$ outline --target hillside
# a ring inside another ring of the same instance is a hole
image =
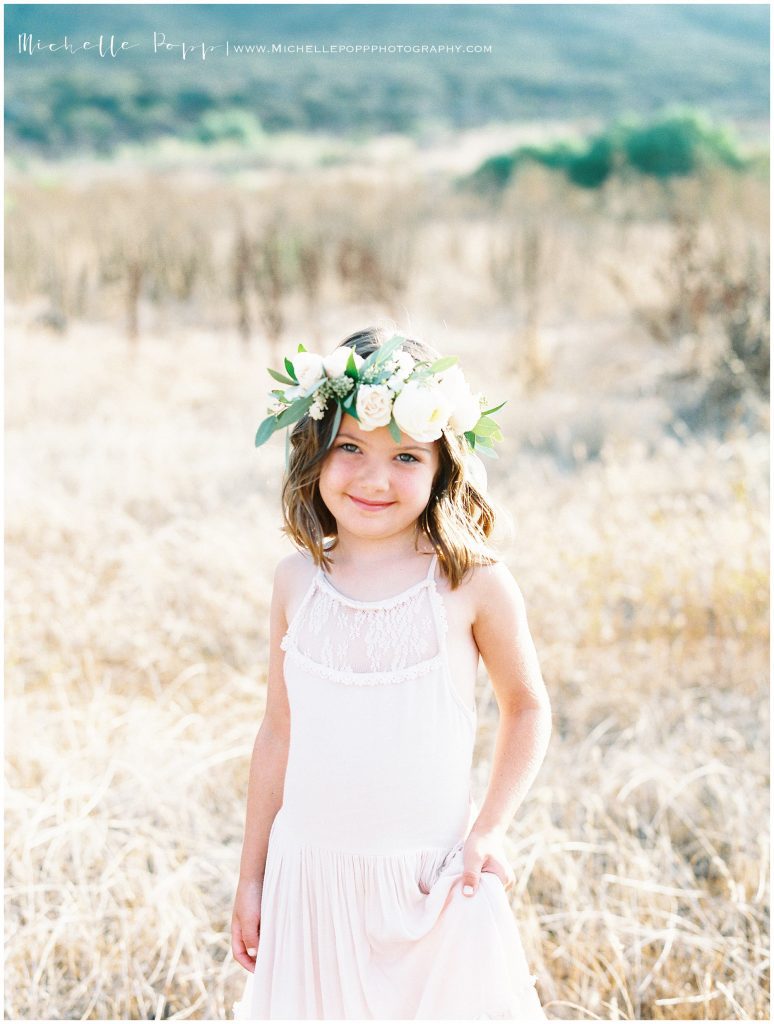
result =
[[[581,118],[608,118],[626,112],[648,115],[667,103],[696,104],[716,116],[759,122],[768,119],[769,10],[766,5],[17,5],[5,6],[6,86],[6,146],[53,156],[80,150],[109,154],[122,142],[146,142],[163,136],[188,137],[206,143],[220,136],[292,130],[355,136],[397,131],[421,137],[441,128],[467,129],[494,122]],[[20,33],[45,44],[116,38],[134,47],[111,58],[92,51],[19,53]],[[332,53],[333,46],[379,45],[403,52]],[[407,47],[492,47],[490,52],[414,52]],[[312,52],[271,52],[271,45],[310,47]],[[266,46],[269,52],[235,53],[235,45]],[[154,33],[173,47],[154,53]],[[183,60],[180,43],[195,47]]]

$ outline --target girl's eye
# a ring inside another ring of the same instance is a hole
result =
[[[404,452],[399,454],[396,458],[401,461],[406,460],[411,460],[403,464],[409,464],[420,461],[411,454],[412,453]],[[349,442],[343,442],[337,446],[337,449],[346,450],[349,454],[349,450],[352,449],[356,452],[359,450],[356,444]]]

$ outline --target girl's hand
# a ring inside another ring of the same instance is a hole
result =
[[[463,849],[463,874],[462,878],[463,894],[472,897],[477,891],[482,871],[494,873],[500,879],[506,891],[515,884],[515,874],[511,868],[505,853],[503,838],[500,833],[478,833],[471,831],[466,840]]]
[[[259,939],[262,884],[259,880],[239,879],[231,921],[232,951],[234,958],[251,973],[254,973]]]

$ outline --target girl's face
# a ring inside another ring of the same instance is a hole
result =
[[[356,418],[344,413],[338,433],[323,464],[319,479],[320,496],[336,521],[340,536],[348,532],[359,537],[379,539],[405,532],[413,532],[416,521],[427,506],[439,464],[438,442],[418,442],[404,433],[399,444],[394,441],[387,426],[364,432]]]

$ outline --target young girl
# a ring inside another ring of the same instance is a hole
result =
[[[487,450],[502,434],[451,358],[441,359],[425,344],[372,329],[350,336],[326,360],[302,349],[272,376],[283,385],[255,443],[294,421],[283,493],[284,530],[300,549],[277,565],[271,609],[267,704],[251,763],[244,842],[232,921],[232,954],[250,972],[242,1000],[234,1005],[235,1019],[416,1019],[421,1018],[545,1020],[506,893],[516,880],[503,848],[510,821],[541,765],[551,732],[551,712],[518,586],[485,545],[495,521],[480,470],[472,470],[471,445]],[[490,783],[480,810],[469,793],[476,724],[474,687],[479,654],[485,663],[501,710]]]

